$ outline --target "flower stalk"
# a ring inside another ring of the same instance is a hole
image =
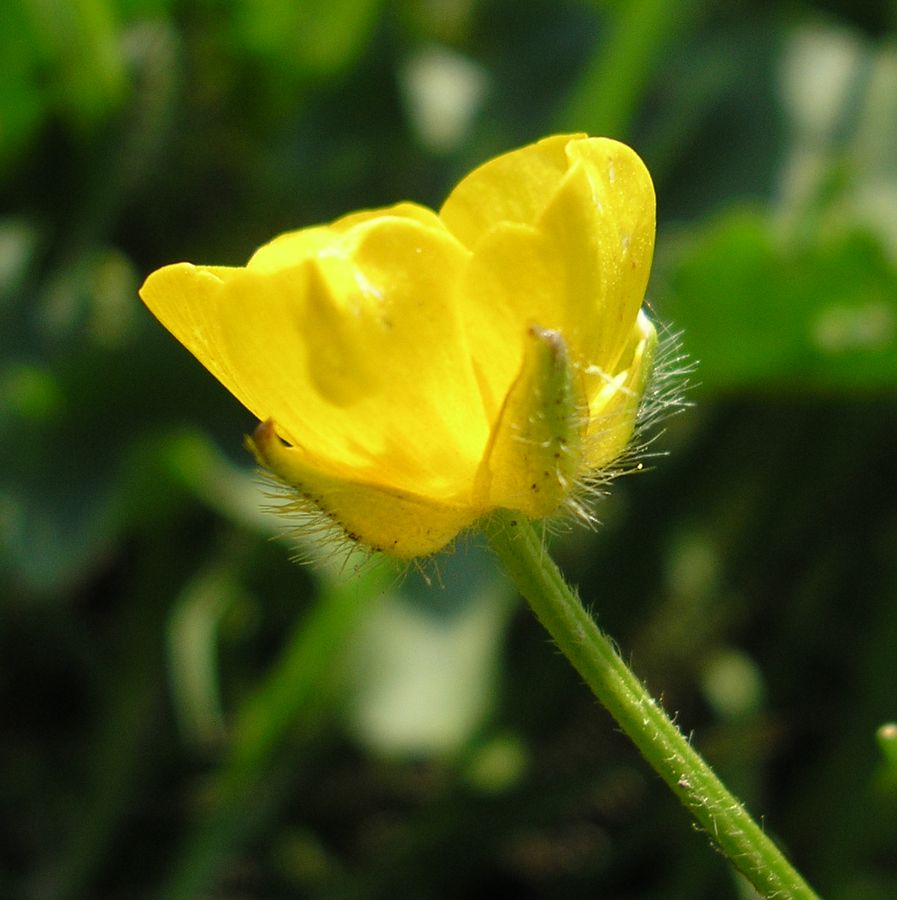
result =
[[[485,522],[485,532],[503,567],[566,657],[645,758],[686,807],[711,839],[763,897],[808,900],[819,897],[754,820],[739,801],[732,795],[620,657],[607,637],[601,632],[546,551],[542,540],[528,519],[507,511],[497,511]]]
[[[438,211],[406,202],[279,235],[237,267],[174,263],[151,274],[139,292],[145,303],[173,335],[261,421],[248,444],[256,460],[286,487],[284,510],[311,516],[322,534],[407,561],[435,553],[480,520],[508,572],[556,642],[629,737],[738,869],[767,897],[812,898],[815,894],[693,749],[615,652],[551,562],[530,523],[577,506],[573,492],[611,468],[630,444],[656,351],[656,328],[642,309],[655,242],[655,195],[649,172],[633,150],[613,140],[576,134],[552,136],[489,160],[460,180]],[[274,747],[295,707],[278,703],[243,724]],[[236,798],[258,761],[243,758],[236,742],[230,783]],[[235,800],[221,816],[225,838],[241,813]],[[297,696],[289,678],[277,681],[272,697]]]

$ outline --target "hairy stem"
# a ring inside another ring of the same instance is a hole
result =
[[[486,534],[509,575],[564,654],[656,772],[664,779],[712,840],[765,898],[818,898],[816,894],[690,744],[616,652],[608,638],[598,628],[547,553],[540,538],[528,520],[507,512],[498,512],[486,523]]]

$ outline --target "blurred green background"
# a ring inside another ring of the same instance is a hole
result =
[[[601,508],[602,529],[558,534],[554,552],[623,654],[826,898],[897,899],[897,738],[876,732],[897,713],[897,3],[579,2],[572,0],[197,0],[5,0],[0,42],[0,898],[379,898],[508,897],[714,898],[751,896],[558,655],[474,536],[420,573],[368,567],[355,576],[289,561],[308,550],[271,513],[241,441],[254,422],[146,313],[135,292],[149,270],[176,260],[238,265],[275,233],[403,198],[437,205],[462,173],[488,157],[557,130],[580,130],[626,139],[644,156],[657,182],[660,230],[649,300],[696,364],[688,410],[666,422],[651,472],[619,483]]]

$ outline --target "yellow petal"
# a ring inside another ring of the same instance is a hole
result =
[[[599,469],[609,465],[621,455],[630,443],[644,393],[651,375],[657,344],[657,334],[653,325],[644,313],[640,312],[620,361],[623,368],[614,376],[593,368],[585,373],[590,386],[588,434],[585,443],[585,469]]]
[[[289,443],[315,448],[317,455],[337,468],[352,467],[363,480],[444,499],[469,491],[489,433],[453,298],[465,251],[440,227],[426,227],[412,217],[372,217],[344,231],[319,250],[323,228],[285,236],[257,254],[253,268],[215,271],[182,264],[157,271],[146,282],[140,294],[159,319],[259,419],[273,418]],[[290,245],[302,252],[296,266],[287,266]]]
[[[440,217],[451,231],[467,246],[473,248],[481,237],[492,227],[502,222],[529,224],[535,222],[569,165],[566,149],[571,142],[582,139],[584,135],[556,135],[499,156],[475,169],[455,187],[440,210]]]
[[[575,364],[599,366],[603,372],[615,374],[632,324],[643,299],[650,266],[654,231],[654,196],[650,178],[638,157],[624,145],[606,139],[571,139],[564,137],[543,143],[555,152],[560,144],[567,167],[562,173],[546,165],[539,172],[544,179],[542,205],[533,222],[497,221],[479,233],[459,291],[459,299],[487,408],[493,415],[520,367],[523,349],[523,326],[532,320],[562,333]],[[448,202],[450,224],[469,211],[476,198],[488,196],[488,180],[498,168],[494,190],[504,192],[506,169],[529,158],[523,150],[490,163],[470,176],[472,186],[481,189],[468,198],[467,178],[458,189],[465,205],[454,207]],[[535,192],[525,192],[531,213],[535,208]],[[544,162],[544,155],[539,151],[534,158]]]
[[[335,238],[359,224],[386,217],[410,219],[428,227],[442,230],[443,225],[433,211],[416,204],[405,202],[386,208],[366,210],[344,216],[329,225],[306,228],[284,233],[261,247],[251,257],[245,268],[270,272],[294,267],[303,260],[324,252],[334,243]]]
[[[566,149],[572,165],[539,218],[538,228],[550,245],[546,251],[558,261],[564,275],[561,288],[566,318],[562,329],[575,358],[596,363],[608,371],[615,371],[637,313],[643,301],[651,265],[655,228],[655,201],[652,181],[643,163],[629,147],[604,138],[570,142]]]
[[[328,474],[319,460],[310,459],[301,449],[288,447],[276,436],[274,421],[268,420],[258,427],[249,444],[258,462],[289,485],[298,489],[304,499],[331,518],[351,539],[372,549],[400,559],[408,559],[437,552],[478,518],[482,511],[471,507],[435,502],[430,497],[364,483],[353,479]]]
[[[288,232],[275,238],[257,250],[247,263],[246,268],[259,273],[272,273],[285,269],[295,268],[324,250],[334,239],[334,234],[330,226],[319,226]]]
[[[409,219],[427,227],[443,230],[444,225],[434,211],[418,204],[406,201],[384,208],[364,210],[348,214],[338,219],[329,226],[334,232],[343,233],[357,225],[378,218],[388,217]]]
[[[459,310],[464,320],[471,354],[489,417],[494,421],[521,366],[529,323],[538,322],[542,328],[559,330],[565,319],[563,311],[562,272],[557,259],[549,253],[543,236],[533,227],[521,224],[505,223],[494,228],[478,245],[462,273],[458,295]]]
[[[520,372],[509,393],[497,424],[488,461],[490,505],[519,510],[534,519],[553,514],[561,504],[575,482],[582,464],[582,446],[587,416],[579,373],[572,367],[562,335],[558,332],[534,326],[528,330],[525,353]]]

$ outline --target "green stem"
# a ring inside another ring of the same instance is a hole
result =
[[[646,87],[662,58],[677,37],[691,24],[697,5],[693,0],[684,0],[673,7],[665,0],[628,0],[610,5],[604,20],[609,36],[592,58],[556,121],[556,131],[582,130],[594,135],[624,137],[630,130],[640,102],[644,99]]]
[[[492,546],[513,581],[560,648],[598,698],[652,766],[694,816],[712,840],[765,898],[819,898],[708,766],[615,651],[609,639],[598,628],[545,550],[542,540],[526,519],[508,512],[498,512],[488,522],[485,529]]]

